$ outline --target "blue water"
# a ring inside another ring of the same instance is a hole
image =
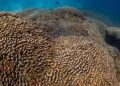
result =
[[[71,6],[75,7],[79,9],[91,10],[91,11],[96,13],[96,12],[106,16],[115,24],[118,25],[120,25],[120,0],[0,0],[0,11],[11,12],[18,12],[26,9],[33,8],[37,8],[52,9],[58,7],[67,6]]]

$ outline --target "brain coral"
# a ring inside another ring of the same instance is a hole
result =
[[[84,36],[74,36],[70,35],[66,36],[61,36],[54,38],[49,34],[50,30],[44,26],[40,24],[23,19],[22,19],[18,16],[10,14],[5,14],[1,13],[0,16],[0,86],[117,86],[117,83],[113,59],[110,57],[108,52],[101,46],[93,41],[83,37]]]
[[[0,81],[2,85],[3,86],[29,86],[30,83],[38,77],[42,77],[40,76],[46,71],[47,67],[49,67],[52,61],[51,56],[52,50],[50,50],[51,48],[51,44],[52,42],[49,36],[47,36],[45,29],[45,28],[40,25],[33,23],[28,22],[30,21],[22,20],[18,17],[14,15],[4,14],[0,14],[0,79],[1,79]]]
[[[48,86],[48,82],[50,86],[118,86],[115,84],[117,80],[116,80],[114,67],[114,63],[113,59],[109,56],[109,54],[104,48],[97,44],[93,42],[82,37],[71,36],[67,37],[63,37],[61,36],[54,41],[56,41],[55,48],[55,55],[56,57],[54,61],[55,64],[53,68],[48,71],[48,75],[47,76],[48,80],[46,86]]]

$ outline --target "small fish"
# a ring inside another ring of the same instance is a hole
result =
[[[61,3],[57,2],[55,3],[58,5]]]

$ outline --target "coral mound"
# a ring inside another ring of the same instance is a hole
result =
[[[95,43],[90,40],[86,39],[83,37],[70,36],[68,37],[60,37],[55,40],[56,42],[55,46],[56,56],[55,62],[55,66],[54,68],[49,70],[50,72],[48,76],[48,78],[50,81],[50,86],[54,83],[55,86],[92,86],[116,86],[116,81],[114,63],[113,59],[109,56],[109,54],[104,48],[99,45]]]
[[[69,19],[64,18],[52,19],[48,15],[49,14],[53,16],[55,18],[55,14],[51,12],[45,15],[41,14],[39,14],[43,17],[39,16],[38,19],[34,18],[36,14],[31,14],[23,17],[23,14],[17,14],[1,13],[0,16],[0,75],[0,86],[117,86],[118,84],[116,76],[116,72],[114,60],[110,55],[105,44],[102,37],[100,33],[96,28],[94,25],[89,22],[86,21],[80,17],[72,14],[72,18],[76,18],[79,22],[68,20]],[[70,17],[71,13],[71,10],[68,10],[70,14],[66,17]],[[40,19],[47,16],[48,20],[44,19]],[[56,23],[54,24],[51,20],[56,21]],[[95,34],[91,34],[95,32],[93,30],[97,31],[96,32]],[[61,11],[66,13],[66,10]],[[57,26],[56,24],[57,22],[58,24]],[[59,23],[57,21],[61,22]],[[94,26],[94,28],[90,28],[93,27]]]
[[[2,85],[0,85],[1,86],[29,86],[33,79],[34,80],[35,78],[35,81],[37,77],[41,77],[44,73],[49,67],[52,61],[52,57],[51,56],[52,52],[51,48],[52,42],[50,37],[46,34],[45,27],[42,26],[35,23],[33,23],[27,20],[23,20],[16,16],[17,15],[5,14],[0,14],[0,54],[0,70],[1,72],[0,81]]]

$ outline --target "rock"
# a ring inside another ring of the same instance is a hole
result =
[[[120,50],[120,28],[110,27],[111,28],[107,28],[106,33],[106,42],[111,45],[115,47],[119,50]]]

